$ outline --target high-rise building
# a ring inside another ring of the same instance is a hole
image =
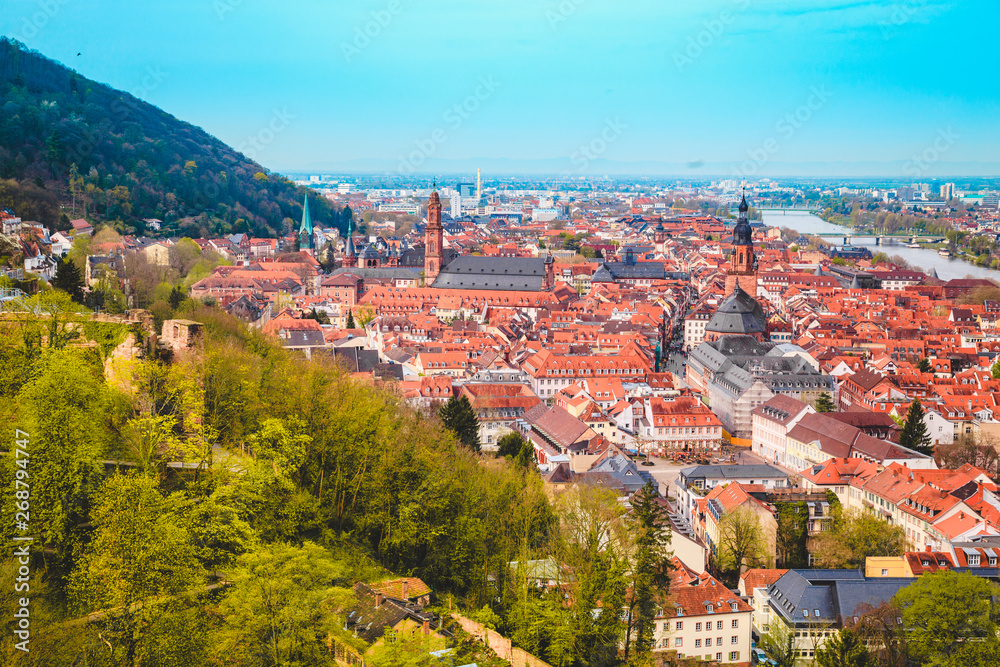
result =
[[[460,193],[454,190],[451,195],[451,216],[454,218],[459,218],[462,214],[461,209],[462,197]]]
[[[946,183],[940,186],[940,194],[942,198],[946,201],[953,199],[955,195],[955,183]]]
[[[473,183],[460,183],[455,187],[462,199],[472,199],[476,197],[476,185]]]

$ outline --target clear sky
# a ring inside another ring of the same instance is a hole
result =
[[[4,0],[0,31],[94,79],[127,90],[237,147],[247,146],[266,167],[283,170],[403,162],[433,164],[473,159],[561,160],[582,171],[614,164],[653,162],[699,168],[759,162],[754,174],[816,163],[888,163],[930,174],[960,163],[1000,161],[996,40],[1000,3],[993,0],[871,2],[752,0],[492,0],[171,0],[163,3],[126,0]],[[925,166],[911,163],[919,155],[937,158]]]

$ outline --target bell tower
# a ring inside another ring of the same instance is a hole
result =
[[[436,188],[429,197],[427,221],[425,232],[425,252],[424,285],[431,286],[442,268],[443,256],[443,230],[441,222],[441,202]]]
[[[749,209],[744,193],[739,208],[739,216],[734,232],[734,249],[730,257],[730,266],[727,272],[726,285],[726,296],[732,295],[738,284],[744,292],[754,297],[757,293],[757,262],[753,247],[752,231],[747,218],[747,213]]]

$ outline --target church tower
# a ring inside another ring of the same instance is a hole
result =
[[[306,194],[303,205],[303,213],[298,236],[300,250],[306,251],[314,255],[314,241],[313,226],[309,209],[308,200],[308,196]]]
[[[357,266],[357,258],[353,241],[352,219],[349,222],[346,239],[344,255],[342,263],[342,267],[353,268]]]
[[[732,295],[738,286],[751,297],[755,297],[757,293],[757,262],[753,247],[752,230],[747,219],[748,205],[744,193],[739,208],[739,216],[734,232],[734,250],[730,257],[730,264],[726,280],[726,297]]]
[[[441,270],[443,261],[443,230],[441,222],[441,202],[436,188],[430,196],[428,207],[427,222],[425,230],[425,253],[424,282],[425,286],[431,286]]]

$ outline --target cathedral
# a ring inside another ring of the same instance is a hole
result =
[[[549,291],[555,287],[554,260],[550,253],[546,258],[524,258],[490,257],[465,255],[448,257],[445,252],[441,219],[441,204],[438,192],[434,190],[430,196],[425,234],[424,263],[424,285],[442,289],[520,291]]]

